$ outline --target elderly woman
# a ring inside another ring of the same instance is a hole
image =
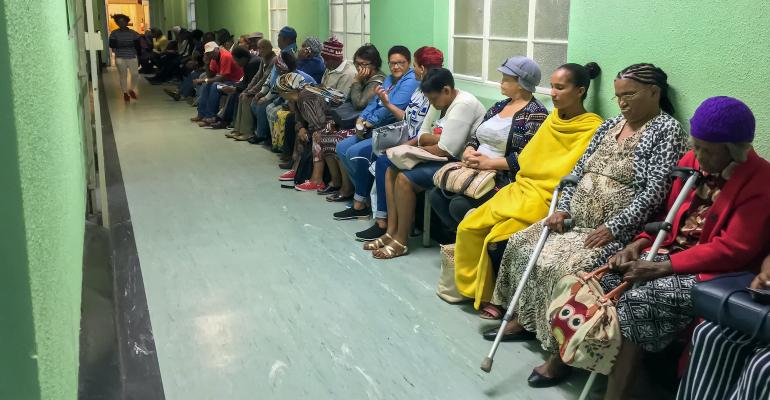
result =
[[[298,54],[297,69],[302,71],[313,77],[316,82],[321,82],[326,69],[323,58],[321,56],[322,44],[317,37],[309,37],[303,42]]]
[[[461,194],[455,194],[449,197],[439,190],[433,191],[429,200],[433,208],[446,226],[455,232],[460,222],[468,211],[479,206],[488,200],[500,189],[513,181],[520,168],[518,158],[525,146],[534,135],[548,115],[546,108],[532,95],[540,82],[541,72],[537,63],[526,57],[516,56],[508,59],[497,70],[503,74],[500,87],[501,93],[508,97],[492,106],[484,117],[484,121],[474,133],[468,143],[463,155],[464,166],[481,170],[496,170],[496,189],[476,200]]]
[[[584,151],[602,120],[598,115],[586,111],[583,104],[592,79],[599,75],[600,69],[594,62],[587,65],[566,64],[556,69],[551,76],[551,98],[556,109],[548,116],[518,158],[520,168],[515,181],[501,189],[491,199],[464,218],[458,227],[455,250],[455,281],[459,293],[465,297],[475,299],[474,307],[479,308],[482,302],[487,303],[491,298],[494,285],[494,275],[488,251],[500,246],[513,234],[544,218],[547,214],[553,190],[558,183],[573,167]],[[493,307],[488,311],[482,311],[482,317],[499,319],[497,309]]]
[[[403,111],[391,102],[388,91],[380,87],[376,92],[380,100],[394,115],[399,122],[393,123],[399,126],[406,125],[409,140],[417,137],[422,126],[422,122],[429,110],[430,105],[428,99],[419,87],[414,91],[407,107]],[[376,239],[383,235],[387,232],[387,208],[385,175],[390,164],[385,154],[378,154],[376,159],[375,176],[377,195],[377,203],[374,223],[370,228],[356,233],[356,240],[367,241]],[[424,46],[415,51],[413,65],[414,74],[417,81],[421,82],[429,70],[443,67],[444,56],[442,52],[434,47]]]
[[[371,212],[369,201],[369,196],[375,179],[368,170],[372,159],[372,140],[370,136],[371,129],[386,125],[395,121],[395,114],[378,97],[374,97],[360,115],[356,123],[356,129],[349,132],[349,137],[338,143],[336,152],[347,175],[343,180],[343,184],[339,192],[335,195],[330,196],[332,201],[344,201],[353,197],[353,206],[340,212],[334,213],[333,218],[337,220],[346,220],[362,218],[369,219]],[[390,104],[403,111],[409,103],[412,95],[419,85],[410,66],[411,60],[411,53],[405,46],[393,46],[388,53],[388,63],[391,75],[386,78],[380,88],[387,92]],[[348,176],[353,186],[344,183]]]
[[[597,131],[591,143],[571,173],[580,179],[576,187],[567,187],[559,200],[556,213],[545,220],[545,224],[554,231],[543,249],[516,307],[516,318],[509,323],[505,332],[507,340],[521,340],[536,336],[544,349],[553,353],[548,361],[534,369],[527,382],[534,387],[548,387],[559,383],[571,372],[558,356],[558,344],[551,335],[546,313],[553,286],[565,275],[594,269],[603,264],[637,234],[652,212],[661,206],[671,186],[670,173],[686,149],[687,136],[680,125],[671,115],[674,111],[667,95],[668,84],[665,72],[651,64],[634,64],[617,73],[614,84],[621,115],[605,122]],[[506,306],[510,301],[543,229],[543,224],[535,224],[511,237],[503,257],[492,300],[495,305]],[[574,221],[574,228],[566,233],[563,221],[569,217]],[[484,333],[485,338],[494,340],[495,332]]]
[[[375,89],[384,83],[386,76],[381,70],[382,64],[380,53],[374,45],[366,44],[356,50],[353,59],[357,73],[349,91],[349,102],[353,109],[362,110],[370,104],[376,96]],[[356,131],[348,130],[327,129],[318,133],[314,139],[315,145],[317,145],[329,171],[330,178],[329,190],[321,191],[327,195],[326,200],[330,202],[347,201],[351,198],[352,186],[350,179],[343,167],[341,161],[337,158],[336,145],[351,135]],[[345,193],[344,197],[338,193]]]
[[[421,83],[420,88],[429,101],[431,105],[417,137],[407,142],[408,145],[419,147],[437,156],[459,159],[471,133],[481,124],[485,111],[483,105],[470,93],[456,89],[454,79],[451,72],[444,68],[437,68],[428,72]],[[408,254],[407,242],[408,234],[413,222],[416,202],[416,194],[433,186],[433,175],[445,162],[421,162],[410,170],[400,170],[391,165],[387,170],[385,188],[389,207],[387,232],[380,238],[365,244],[364,250],[373,250],[373,258],[389,259]]]
[[[722,399],[747,400],[765,400],[770,398],[770,358],[770,344],[741,332],[710,321],[705,321],[696,327],[693,333],[692,348],[688,369],[680,384],[676,400]],[[756,289],[770,290],[770,255],[763,262],[760,272],[753,280],[749,288]]]
[[[755,153],[751,145],[754,137],[755,119],[750,109],[736,98],[714,97],[703,102],[690,120],[694,149],[679,162],[680,166],[701,170],[705,175],[678,211],[671,234],[665,241],[655,261],[643,261],[641,253],[652,244],[653,236],[646,234],[640,235],[610,261],[610,266],[618,273],[605,276],[601,283],[605,290],[610,290],[625,281],[639,285],[622,294],[616,306],[623,340],[622,347],[608,385],[606,399],[626,398],[632,376],[637,373],[641,350],[656,352],[663,350],[693,322],[694,316],[690,290],[696,281],[709,279],[723,273],[752,270],[756,272],[764,256],[770,252],[770,191],[764,182],[770,182],[770,164]],[[682,188],[682,183],[678,181],[669,196],[668,206],[669,210]]]

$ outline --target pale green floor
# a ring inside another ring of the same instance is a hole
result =
[[[487,326],[476,315],[440,301],[433,292],[440,267],[437,247],[425,249],[414,239],[410,256],[388,261],[374,260],[353,238],[353,233],[368,226],[368,221],[336,222],[330,217],[341,205],[327,203],[318,195],[279,188],[276,156],[262,147],[225,139],[222,131],[202,130],[188,121],[195,110],[182,102],[176,103],[140,78],[139,101],[126,107],[119,96],[116,72],[106,73],[105,82],[147,295],[167,400],[284,399],[575,399],[587,375],[579,374],[561,388],[530,390],[525,381],[532,367],[543,360],[536,344],[502,344],[491,375],[480,372],[479,365],[490,346],[478,333]]]

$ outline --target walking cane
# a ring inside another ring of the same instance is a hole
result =
[[[671,175],[675,178],[687,179],[684,185],[667,215],[664,221],[645,224],[645,231],[650,234],[657,234],[656,238],[652,246],[645,257],[644,261],[653,261],[657,253],[663,242],[670,233],[672,229],[674,220],[679,210],[691,191],[692,191],[702,176],[701,172],[693,169],[681,167],[675,167]],[[589,377],[578,400],[586,400],[597,375],[597,372],[592,372]],[[633,287],[638,287],[638,284]]]
[[[515,307],[522,293],[527,280],[538,259],[541,252],[550,233],[550,229],[544,225],[543,230],[535,248],[529,260],[525,270],[520,280],[513,297],[504,316],[492,347],[488,355],[483,361],[481,365],[481,370],[488,373],[491,371],[494,357],[503,336],[506,325],[512,319]],[[568,185],[577,185],[579,178],[574,175],[568,175],[562,179],[558,186],[554,190],[550,205],[548,216],[551,216],[555,211],[559,196],[562,190]],[[571,225],[572,220],[565,220],[564,223],[568,230]]]

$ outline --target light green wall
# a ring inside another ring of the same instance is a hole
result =
[[[66,2],[58,0],[37,0],[33,8],[27,0],[0,0],[0,98],[0,107],[3,111],[4,122],[0,132],[0,219],[4,228],[0,246],[0,304],[4,305],[0,319],[0,399],[37,399],[76,400],[77,392],[81,276],[85,205],[85,186],[83,148],[78,117],[78,98],[75,41],[67,33]],[[34,51],[30,51],[29,43],[36,43]]]
[[[237,37],[243,34],[261,30],[267,37],[268,25],[268,0],[205,0],[196,2],[197,12],[196,11],[199,29],[206,31],[216,30],[222,28],[228,29],[231,33]]]
[[[160,28],[165,32],[176,26],[187,27],[188,23],[187,18],[187,9],[185,0],[165,0],[163,11],[163,21],[159,23],[151,21],[153,25]]]
[[[620,6],[617,0],[593,0],[589,1],[572,1],[568,56],[570,61],[582,63],[590,61],[598,61],[604,72],[599,87],[599,97],[590,105],[606,117],[618,114],[618,106],[612,102],[614,74],[629,64],[640,62],[651,62],[664,69],[668,74],[679,121],[686,124],[696,107],[708,96],[727,95],[740,98],[753,109],[758,121],[756,147],[766,157],[770,157],[770,86],[766,84],[770,79],[770,2],[739,0],[728,2],[689,0],[668,1],[664,0],[626,1]]]

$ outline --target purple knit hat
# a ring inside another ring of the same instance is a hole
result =
[[[691,135],[695,138],[708,142],[724,143],[729,142],[752,142],[755,134],[755,118],[749,107],[738,99],[725,96],[719,96],[707,99],[698,107],[690,120],[691,130]]]

